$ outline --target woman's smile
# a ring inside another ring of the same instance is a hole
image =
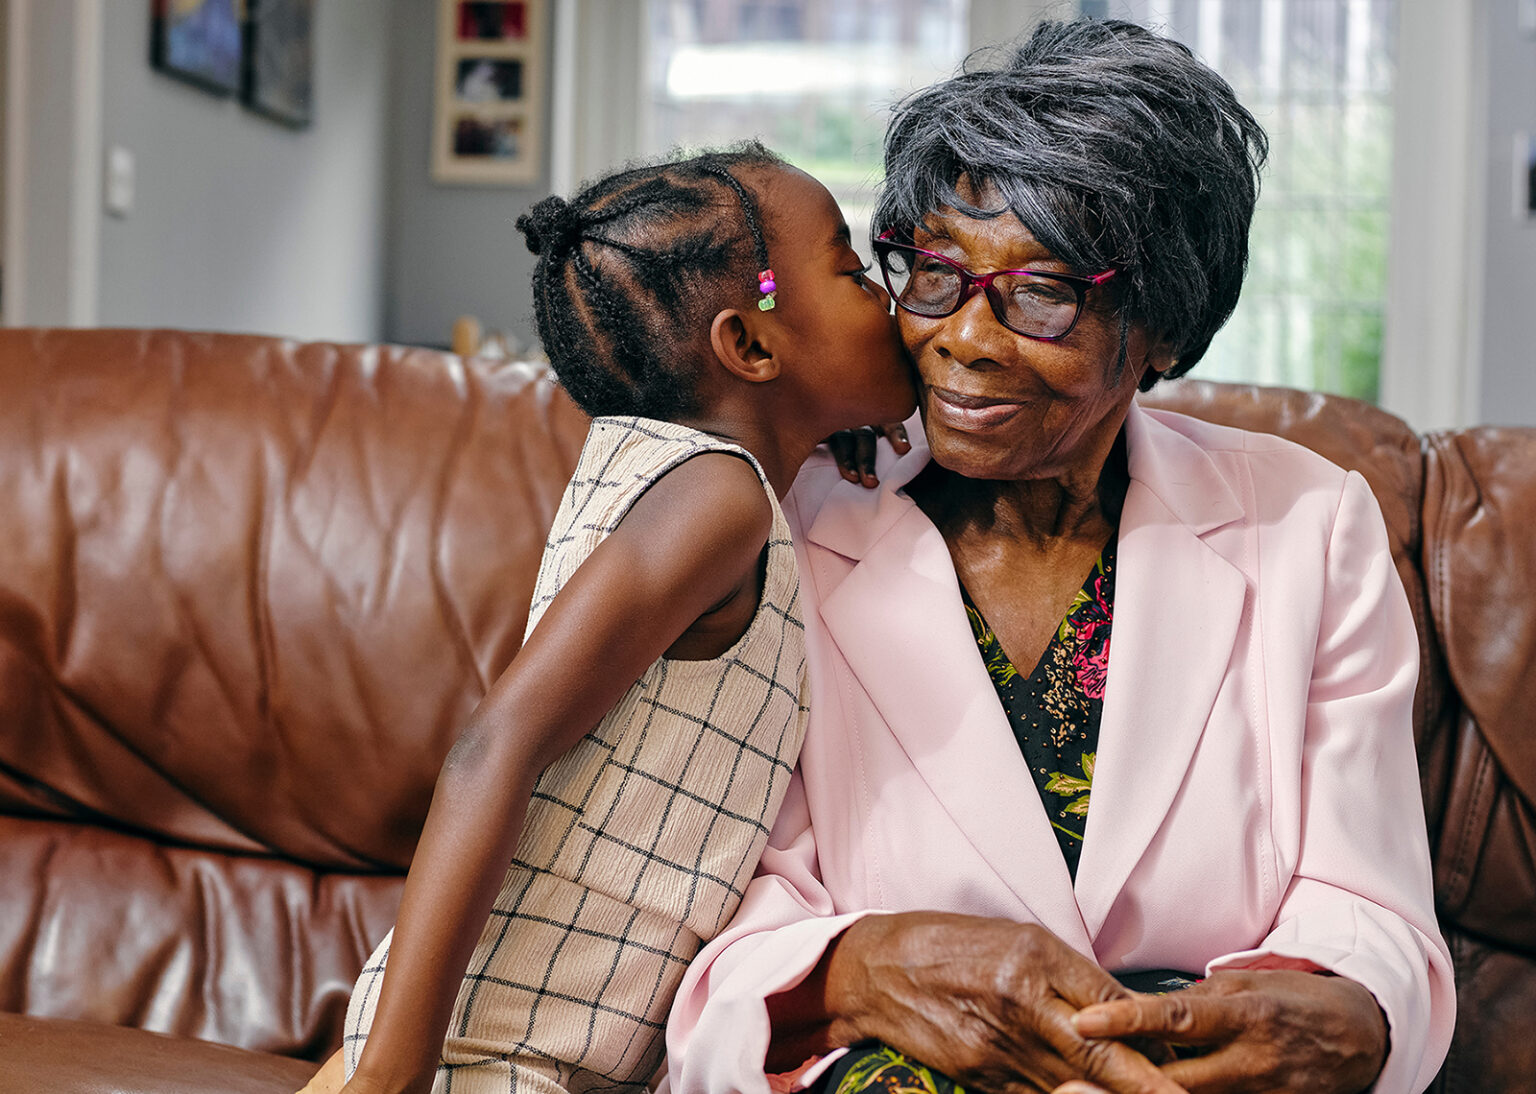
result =
[[[935,417],[948,428],[969,431],[983,430],[1006,423],[1027,405],[1025,401],[967,394],[939,387],[930,386],[925,389],[930,398],[925,409],[929,417]]]

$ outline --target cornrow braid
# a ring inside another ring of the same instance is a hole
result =
[[[569,203],[558,197],[543,199],[516,221],[537,261],[533,277],[535,315],[542,344],[562,385],[587,413],[675,419],[698,411],[695,384],[714,314],[757,296],[757,273],[770,265],[758,198],[736,173],[739,168],[784,167],[784,162],[757,141],[681,160],[629,167],[586,186]]]
[[[760,271],[768,270],[770,265],[765,238],[759,223],[757,201],[734,175],[724,168],[710,166],[705,168],[706,173],[719,177],[735,191],[741,203],[744,216],[755,246],[755,259]]]

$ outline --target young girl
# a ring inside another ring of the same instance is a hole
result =
[[[754,144],[740,150],[622,172],[589,187],[571,203],[549,197],[517,222],[538,258],[533,285],[539,334],[564,387],[596,419],[547,541],[523,648],[485,697],[444,763],[393,930],[367,964],[351,996],[344,1047],[305,1090],[333,1090],[346,1077],[346,1094],[641,1089],[659,1065],[667,1008],[689,960],[729,919],[760,854],[799,750],[805,719],[803,633],[793,550],[778,502],[819,440],[838,429],[907,417],[915,405],[911,378],[883,290],[868,278],[833,198],[821,185]]]

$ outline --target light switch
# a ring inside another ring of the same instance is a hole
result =
[[[133,153],[127,148],[115,145],[108,148],[106,158],[106,174],[104,190],[105,211],[114,216],[125,217],[131,212],[134,204],[135,178],[135,163]]]

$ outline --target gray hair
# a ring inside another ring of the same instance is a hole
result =
[[[975,53],[960,74],[919,91],[897,105],[885,142],[885,181],[874,215],[874,230],[907,239],[929,214],[946,207],[980,220],[1000,215],[1005,210],[979,208],[956,191],[963,178],[976,191],[989,183],[1040,243],[1071,268],[1090,274],[1114,267],[1121,313],[1172,343],[1175,363],[1164,375],[1149,371],[1141,386],[1184,373],[1199,360],[1236,305],[1247,262],[1248,233],[1268,146],[1267,136],[1227,82],[1179,43],[1125,21],[1044,22],[1000,67],[981,68]]]

